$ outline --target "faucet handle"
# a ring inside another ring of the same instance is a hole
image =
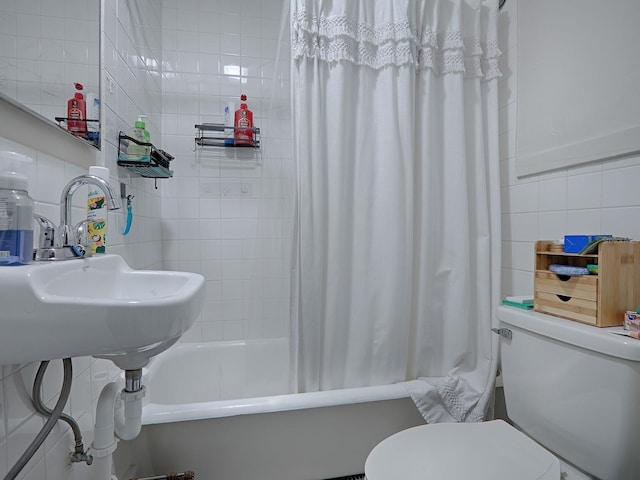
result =
[[[62,225],[58,227],[46,217],[34,213],[34,218],[39,225],[40,231],[38,246],[34,251],[34,261],[55,261],[73,258],[91,256],[91,251],[88,247],[89,242],[88,237],[88,228],[89,220],[85,219],[73,227],[66,225]]]
[[[40,233],[38,243],[38,248],[52,248],[55,246],[56,228],[55,224],[50,220],[48,218],[38,214],[34,214],[33,216],[37,223],[39,227]]]
[[[74,243],[78,244],[84,247],[88,247],[89,243],[88,227],[90,220],[88,219],[84,219],[75,225],[74,228],[76,240]]]

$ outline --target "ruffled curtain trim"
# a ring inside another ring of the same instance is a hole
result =
[[[468,78],[482,78],[485,82],[501,76],[498,66],[498,60],[501,53],[496,42],[485,43],[478,38],[464,38],[460,31],[435,32],[428,28],[420,32],[408,19],[393,23],[387,23],[377,26],[355,21],[345,16],[319,17],[302,10],[291,14],[291,39],[292,57],[296,60],[307,58],[332,63],[344,61],[374,69],[382,69],[386,67],[410,65],[419,70],[429,69],[438,75],[462,73]]]

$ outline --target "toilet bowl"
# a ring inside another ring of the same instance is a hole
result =
[[[616,334],[622,327],[600,328],[536,312],[501,306],[496,310],[500,324],[501,366],[507,412],[512,425],[500,420],[478,423],[429,424],[402,431],[384,440],[371,451],[365,463],[366,480],[529,480],[559,480],[562,472],[574,472],[582,478],[584,474],[603,480],[640,480],[640,462],[636,461],[637,447],[640,443],[640,410],[636,407],[640,394],[640,341]]]
[[[488,480],[560,480],[560,462],[554,455],[502,420],[480,423],[455,423],[423,425],[402,431],[385,439],[373,449],[366,460],[365,473],[367,480],[390,480],[394,479],[413,480],[459,480],[463,479]]]

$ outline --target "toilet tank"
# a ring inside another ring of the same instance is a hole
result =
[[[526,433],[553,453],[591,475],[603,480],[640,480],[640,462],[636,459],[640,440],[640,340],[612,334],[609,330],[621,330],[621,327],[599,328],[548,315],[501,305],[496,313],[501,327],[511,330],[511,339],[501,337],[501,358],[506,408],[509,419]]]

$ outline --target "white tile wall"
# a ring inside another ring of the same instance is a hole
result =
[[[134,228],[127,238],[110,229],[109,245],[136,268],[157,267],[196,271],[206,276],[206,302],[203,317],[185,339],[192,341],[282,336],[286,328],[288,285],[284,273],[291,220],[285,207],[293,177],[288,124],[288,68],[277,89],[273,84],[281,10],[283,0],[203,1],[163,0],[161,11],[152,0],[135,2],[140,7],[132,12],[125,0],[106,0],[103,39],[105,53],[103,103],[105,114],[104,162],[111,169],[112,181],[124,181],[134,196]],[[501,68],[504,75],[500,84],[500,130],[503,222],[502,293],[514,295],[533,291],[533,244],[537,239],[558,238],[566,233],[607,232],[640,239],[640,203],[634,187],[640,172],[640,156],[517,179],[514,167],[517,97],[517,0],[509,0],[500,17]],[[32,414],[27,395],[37,365],[3,367],[0,373],[0,475],[6,473],[43,420]],[[194,123],[221,122],[224,103],[236,100],[240,93],[247,93],[256,125],[263,128],[260,162],[218,152],[193,153]],[[152,141],[174,155],[175,179],[155,181],[130,177],[115,165],[117,131],[128,129],[139,114],[147,114]],[[37,211],[57,219],[59,194],[66,180],[84,172],[78,167],[42,152],[30,150],[0,138],[0,144],[30,154],[36,161],[28,175]],[[94,404],[102,386],[119,372],[108,362],[85,358],[75,360],[74,385],[69,411],[78,418],[90,442]],[[20,478],[39,479],[91,478],[88,467],[69,468],[60,460],[72,441],[66,427],[57,428]],[[50,399],[58,395],[61,369],[58,365],[45,388]],[[61,19],[52,18],[46,28],[53,34],[65,29]],[[74,59],[83,55],[70,37],[64,47]],[[0,57],[13,50],[11,42],[0,42]],[[83,215],[82,200],[78,194],[73,215]],[[64,70],[51,63],[49,72],[64,77]],[[13,6],[29,9],[30,2],[8,2]],[[118,216],[110,216],[110,225],[117,224]],[[2,14],[3,26],[9,17]]]
[[[636,184],[640,176],[640,156],[636,156],[517,179],[515,172],[515,158],[517,91],[517,28],[518,0],[508,0],[499,17],[499,43],[502,51],[501,66],[503,77],[500,82],[500,128],[503,237],[502,288],[504,295],[533,293],[534,241],[541,239],[560,239],[566,234],[593,233],[606,233],[640,239],[640,198],[637,194]]]
[[[284,335],[286,325],[286,285],[282,272],[288,250],[282,246],[290,239],[290,214],[284,215],[283,196],[293,179],[288,118],[288,68],[277,89],[272,87],[282,0],[201,2],[164,2],[162,11],[153,0],[139,0],[132,11],[130,1],[108,0],[104,2],[103,138],[102,161],[110,168],[112,183],[123,182],[134,197],[134,228],[126,238],[117,231],[125,225],[122,216],[110,213],[108,250],[120,254],[135,268],[165,267],[204,272],[207,278],[205,314],[186,340],[210,340]],[[193,155],[193,123],[222,120],[222,104],[247,92],[256,125],[262,127],[263,148],[258,162],[215,155]],[[32,412],[28,395],[37,364],[1,367],[0,374],[0,475],[5,475],[44,421]],[[118,130],[127,131],[140,113],[148,115],[147,127],[155,144],[175,155],[175,179],[157,181],[132,177],[116,165]],[[38,212],[57,220],[59,195],[65,183],[85,170],[61,159],[0,138],[0,147],[21,151],[36,160],[29,171],[30,191]],[[91,443],[94,406],[102,387],[120,373],[110,362],[86,358],[74,359],[74,386],[67,410],[79,421],[87,444]],[[92,479],[90,467],[78,465],[70,469],[64,461],[73,439],[66,426],[58,426],[22,473],[20,479]],[[55,401],[61,385],[61,367],[54,362],[45,382],[45,395]],[[46,28],[54,35],[66,29],[63,19],[52,16]],[[83,196],[79,192],[74,201],[74,221],[84,215]],[[77,61],[82,55],[71,37],[65,47]],[[45,68],[64,77],[66,69],[53,62]],[[276,117],[270,109],[271,99],[276,99]],[[232,66],[230,73],[224,74],[224,66]],[[32,3],[22,2],[23,10]],[[13,8],[20,2],[8,2]]]
[[[4,477],[44,424],[43,417],[34,414],[30,401],[32,385],[38,363],[24,365],[0,366],[0,476]],[[58,221],[60,193],[68,180],[85,172],[81,168],[42,152],[36,151],[0,137],[0,150],[11,150],[26,154],[35,160],[28,170],[29,192],[35,202],[36,212]],[[119,375],[119,370],[108,361],[84,357],[73,359],[73,382],[71,395],[65,411],[70,414],[78,421],[84,436],[85,446],[89,446],[93,436],[93,414],[98,396],[102,387],[107,381]],[[73,436],[66,424],[58,424],[18,478],[38,480],[91,479],[91,472],[88,467],[77,466],[72,468],[66,465],[67,453],[73,445]],[[43,386],[43,398],[52,409],[56,401],[62,384],[62,361],[51,361]],[[82,193],[78,192],[73,214],[79,219],[84,213]]]
[[[125,169],[117,166],[118,144],[118,132],[130,133],[134,123],[139,115],[147,115],[146,128],[150,133],[152,143],[169,152],[174,153],[161,143],[161,85],[162,13],[153,0],[139,0],[135,2],[120,0],[105,0],[104,5],[104,30],[102,38],[104,51],[103,108],[105,112],[105,124],[103,128],[103,148],[105,164],[110,170],[112,181],[118,180],[127,186],[127,193],[133,196],[133,227],[126,238],[121,235],[125,225],[125,209],[118,213],[110,213],[110,222],[119,228],[110,229],[108,242],[111,246],[111,251],[122,255],[133,268],[161,268],[163,264],[161,230],[162,191],[171,180],[160,179],[156,181],[133,176]]]
[[[283,0],[193,1],[163,0],[163,77],[162,142],[177,153],[175,162],[176,182],[162,192],[162,232],[165,268],[201,272],[206,278],[205,308],[201,319],[182,341],[206,341],[286,336],[288,298],[287,282],[283,272],[288,256],[284,245],[291,241],[291,213],[285,205],[292,187],[291,137],[289,124],[288,45],[284,44],[285,54],[282,82],[276,89],[272,86],[277,51]],[[254,124],[262,129],[262,148],[257,152],[220,150],[215,148],[194,152],[194,124],[208,122],[222,123],[225,103],[232,101],[238,109],[242,92],[247,94],[249,108],[254,112]],[[263,283],[279,287],[265,289]],[[280,247],[268,249],[274,243]]]
[[[0,91],[17,100],[53,121],[55,116],[66,117],[67,100],[74,95],[74,81],[83,84],[86,92],[98,92],[99,60],[99,19],[100,2],[96,0],[87,2],[58,0],[32,1],[3,0],[0,5]]]
[[[153,0],[135,2],[137,9],[128,11],[133,3],[122,0],[105,1],[105,29],[103,36],[105,51],[105,96],[103,100],[105,125],[102,158],[109,168],[114,187],[117,179],[127,184],[130,193],[134,195],[134,223],[130,235],[123,237],[118,231],[124,227],[123,216],[115,214],[109,214],[108,251],[119,253],[135,268],[155,268],[162,265],[162,245],[160,221],[162,182],[155,191],[153,180],[133,178],[117,167],[117,131],[127,129],[139,114],[149,114],[152,140],[160,140],[161,79],[159,75],[161,47],[161,15],[159,9],[153,9]],[[38,365],[34,364],[0,367],[0,477],[4,477],[44,423],[42,417],[34,415],[30,401],[31,387]],[[82,168],[43,152],[30,149],[0,137],[0,150],[14,150],[28,155],[35,160],[28,173],[30,194],[34,200],[36,212],[58,221],[60,193],[69,179],[87,172]],[[103,386],[121,373],[110,361],[76,357],[73,361],[74,369],[72,392],[66,410],[79,422],[87,448],[92,440],[95,405]],[[73,436],[66,424],[58,424],[18,478],[33,480],[87,480],[95,478],[91,468],[81,463],[70,468],[66,463],[67,453],[73,445]],[[44,397],[49,399],[52,409],[62,384],[61,361],[53,361],[45,378]],[[80,190],[74,197],[74,222],[85,216],[86,198]],[[27,8],[32,2],[3,2]],[[67,5],[86,3],[64,1]],[[4,16],[0,14],[0,22],[4,22]]]

